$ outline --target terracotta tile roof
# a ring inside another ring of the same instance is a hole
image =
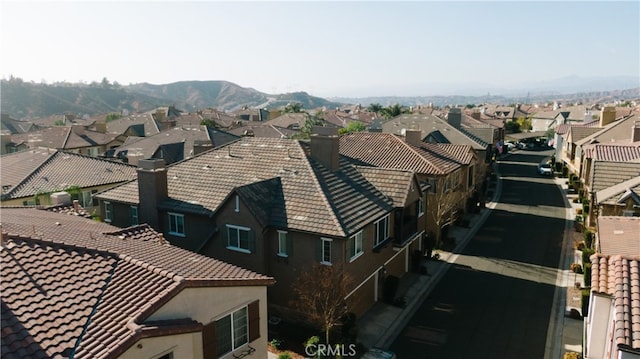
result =
[[[608,255],[596,254],[591,257],[592,266],[591,279],[591,292],[611,295],[614,299],[614,343],[620,348],[630,348],[636,350],[640,349],[640,257],[633,257],[617,255]]]
[[[347,157],[358,163],[366,164],[377,167],[402,169],[421,174],[434,175],[444,175],[460,167],[459,163],[452,160],[453,155],[445,150],[446,145],[424,143],[419,147],[409,145],[400,137],[387,133],[359,132],[340,136],[340,151],[342,155]]]
[[[624,143],[628,144],[631,143],[631,129],[635,121],[640,121],[640,115],[635,114],[628,117],[617,120],[607,125],[599,131],[585,137],[578,141],[574,141],[578,146],[591,143]]]
[[[365,177],[366,180],[371,183],[381,192],[393,201],[393,206],[397,208],[406,206],[407,202],[407,198],[411,190],[414,179],[414,173],[410,171],[389,168],[385,168],[365,166],[355,166],[356,170]]]
[[[143,159],[154,158],[164,158],[169,163],[180,161],[193,156],[194,143],[197,141],[206,141],[214,147],[220,146],[238,139],[238,136],[222,131],[200,125],[192,126],[177,126],[161,132],[157,134],[145,137],[137,137],[135,141],[127,141],[126,145],[116,148],[114,156],[127,156],[129,153]],[[181,152],[176,154],[175,158],[170,159],[165,156],[160,157],[159,154],[165,146],[172,144],[183,144],[180,148]]]
[[[594,161],[592,165],[592,190],[597,192],[609,187],[611,187],[636,177],[640,176],[640,162],[620,162],[598,161]]]
[[[449,124],[444,120],[433,115],[411,114],[404,114],[386,121],[382,124],[383,132],[404,136],[404,132],[408,129],[421,129],[425,138],[432,133],[438,133],[445,137],[448,143],[459,144],[467,144],[472,146],[474,150],[486,150],[486,144],[480,143],[477,138],[473,139],[464,133]]]
[[[340,217],[347,214],[336,209],[338,205],[333,202],[345,199],[333,196],[333,189],[323,187],[324,181],[333,181],[335,186],[342,186],[344,181],[351,181],[356,184],[358,179],[352,178],[355,174],[348,166],[347,162],[342,161],[340,171],[332,176],[319,169],[320,165],[309,159],[307,146],[295,140],[245,137],[241,140],[167,167],[168,192],[170,200],[161,207],[167,209],[180,204],[182,209],[202,213],[214,214],[234,189],[265,180],[280,178],[285,205],[286,220],[288,228],[342,237],[351,230],[345,224],[354,221],[349,217]],[[139,203],[137,180],[96,195],[98,199],[129,203]],[[354,204],[362,199],[356,192],[363,187],[351,187],[346,195],[353,196]],[[380,209],[376,201],[372,199],[368,203],[370,212],[376,214]]]
[[[273,284],[273,279],[241,268],[169,245],[162,236],[145,225],[122,229],[83,218],[34,209],[4,208],[2,217],[3,247],[0,253],[2,257],[2,356],[7,358],[20,357],[56,357],[57,352],[66,357],[75,350],[75,358],[104,358],[126,349],[141,333],[137,330],[148,316],[185,286],[248,286]]]
[[[603,216],[599,216],[597,221],[598,235],[600,247],[600,252],[605,255],[619,255],[640,256],[640,217]]]
[[[601,144],[592,144],[584,145],[583,149],[586,158],[591,158],[594,160],[620,162],[636,161],[640,160],[640,142],[635,145],[631,144]]]
[[[48,193],[63,190],[71,186],[77,186],[83,188],[117,183],[127,181],[136,176],[135,166],[93,157],[86,156],[67,152],[57,151],[36,167],[37,161],[20,164],[24,168],[19,170],[25,173],[31,168],[31,172],[18,183],[3,193],[2,199],[9,199],[30,197],[40,193]],[[10,164],[2,160],[0,165],[3,172],[12,170],[5,166]]]
[[[44,163],[57,152],[54,150],[46,148],[35,148],[10,154],[4,155],[0,157],[0,180],[2,187],[2,194],[6,193],[10,189],[14,187],[27,177],[36,169]]]
[[[132,126],[139,125],[143,126],[143,132],[138,135],[141,136],[149,136],[154,135],[160,132],[158,125],[153,117],[152,113],[146,113],[142,114],[137,114],[131,115],[107,122],[107,132],[119,134],[123,134]]]

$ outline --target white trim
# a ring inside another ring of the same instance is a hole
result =
[[[333,242],[333,239],[329,238],[321,237],[321,259],[320,264],[332,266],[331,257],[331,245],[328,247],[330,247],[329,252],[329,261],[325,261],[325,242],[329,242],[329,243]]]
[[[289,238],[287,237],[288,231],[280,230],[278,230],[278,250],[277,255],[281,257],[285,257],[285,258],[289,256],[289,254],[287,251],[287,247]],[[281,244],[281,235],[283,235],[284,234],[285,245],[284,252]]]
[[[105,211],[104,216],[104,222],[111,223],[112,221],[113,213],[113,209],[112,205],[110,201],[105,201],[104,204]],[[110,209],[107,208],[110,207]],[[108,217],[107,215],[108,212]]]
[[[244,231],[248,233],[249,237],[252,230],[252,229],[248,227],[238,226],[239,225],[226,224],[227,236],[227,244],[226,248],[232,250],[243,253],[252,254],[251,250],[240,247],[240,236],[239,231]],[[233,229],[238,231],[238,233],[237,242],[238,246],[231,246],[230,243],[230,234],[229,229]],[[248,241],[251,241],[251,238],[248,238]]]
[[[350,252],[351,248],[350,247],[351,243],[350,242],[353,238],[354,244],[354,253],[349,259],[349,263],[353,262],[355,260],[364,254],[364,240],[363,231],[361,230],[348,238],[347,243],[348,247],[349,245],[348,251]],[[358,253],[356,250],[358,246],[357,245],[358,237],[359,235],[360,245],[360,250]]]
[[[240,210],[239,201],[239,197],[236,193],[235,199],[235,203],[234,210],[235,212],[239,212]]]

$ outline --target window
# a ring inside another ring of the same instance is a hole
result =
[[[425,211],[425,207],[424,198],[422,197],[418,200],[417,209],[417,216],[419,217],[423,216]]]
[[[131,207],[130,205],[131,221],[131,225],[137,225],[139,224],[138,217],[138,207],[134,205],[132,205]]]
[[[447,192],[451,189],[451,176],[447,176],[446,180],[445,178],[444,191]]]
[[[288,257],[290,253],[289,245],[290,245],[288,237],[288,232],[284,231],[278,231],[278,256],[284,257]]]
[[[248,343],[249,331],[247,307],[244,307],[216,321],[215,329],[216,337],[216,353],[219,358],[237,349],[241,346]]]
[[[227,235],[228,241],[227,248],[229,249],[247,253],[251,253],[253,249],[253,242],[252,233],[250,228],[237,226],[233,225],[227,225]]]
[[[104,202],[104,210],[105,208],[104,217],[104,221],[107,222],[112,222],[113,211],[112,204],[109,202]]]
[[[331,245],[332,239],[326,238],[321,238],[321,264],[330,265],[331,265]]]
[[[363,254],[363,235],[362,230],[349,238],[348,243],[348,248],[350,260],[351,262]]]
[[[79,201],[82,206],[86,208],[87,207],[91,207],[93,203],[92,200],[91,195],[91,191],[83,191],[81,200]]]
[[[428,179],[429,187],[430,185],[429,191],[430,193],[434,193],[435,194],[437,190],[437,179]]]
[[[174,357],[173,352],[169,352],[169,353],[163,355],[157,358],[160,359],[174,359]]]
[[[383,242],[384,241],[389,238],[389,220],[390,216],[388,215],[381,219],[376,222],[375,223],[375,244],[376,246]]]
[[[169,234],[180,236],[185,236],[184,215],[175,213],[169,213]]]

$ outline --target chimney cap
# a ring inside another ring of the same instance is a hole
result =
[[[150,159],[140,159],[138,162],[139,167],[146,170],[152,170],[161,169],[165,167],[165,163],[163,159],[158,159],[152,158]]]

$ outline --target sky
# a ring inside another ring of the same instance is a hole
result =
[[[321,97],[416,96],[443,94],[456,88],[476,88],[480,91],[497,87],[516,87],[522,84],[553,80],[570,76],[589,77],[632,76],[640,79],[640,2],[633,0],[617,2],[577,1],[454,1],[366,2],[344,1],[232,2],[210,1],[139,1],[63,1],[0,1],[0,66],[2,78],[16,77],[35,82],[99,82],[104,78],[125,85],[144,82],[158,84],[197,80],[223,80],[271,94],[302,91]]]

